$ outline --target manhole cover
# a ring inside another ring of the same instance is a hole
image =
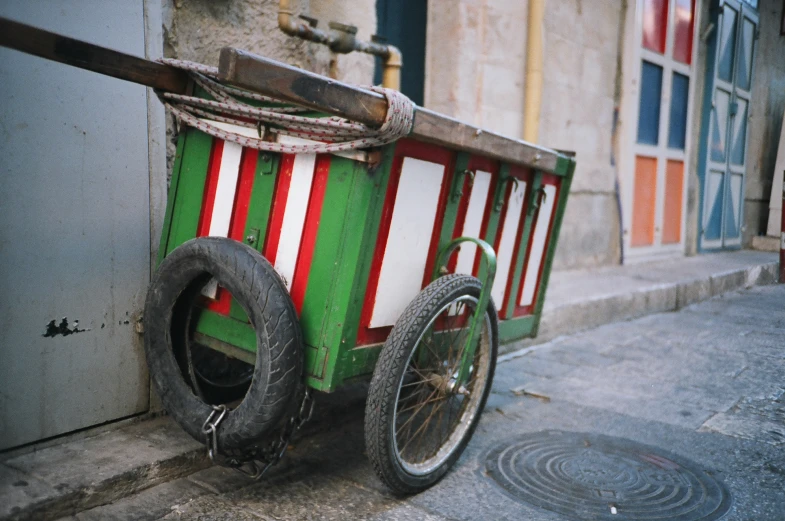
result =
[[[656,449],[627,440],[600,435],[554,431],[530,434],[494,448],[488,455],[487,468],[490,476],[505,490],[516,498],[542,508],[582,520],[656,520],[705,521],[717,520],[727,512],[730,506],[730,497],[724,485],[711,477],[694,463],[684,460],[676,461],[658,454]]]

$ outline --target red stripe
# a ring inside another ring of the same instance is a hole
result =
[[[391,221],[400,175],[403,160],[403,156],[396,156],[393,161],[382,213],[373,257],[362,310],[360,324],[358,331],[357,345],[383,342],[392,327],[381,328],[385,331],[372,330],[368,327],[372,314],[379,282],[380,272],[390,228]]]
[[[538,272],[536,275],[537,280],[533,297],[532,304],[525,306],[520,306],[519,304],[525,281],[525,271],[520,283],[516,298],[514,313],[514,317],[533,314],[539,295],[540,287],[545,261],[549,246],[554,222],[560,193],[560,177],[549,174],[543,174],[542,181],[542,185],[551,185],[556,187],[554,206],[550,216],[546,238],[542,253],[543,257],[541,260]],[[524,271],[530,260],[531,249],[533,244],[534,229],[537,223],[536,220],[533,224],[526,252]],[[539,219],[539,213],[536,218]]]
[[[495,197],[499,176],[499,163],[483,157],[476,156],[472,156],[469,162],[468,168],[476,173],[476,170],[482,170],[491,173],[491,182],[489,183],[487,199],[480,230],[480,238],[492,244],[496,239],[487,237],[488,226],[492,212],[494,211]],[[481,251],[477,247],[472,272],[474,276],[478,276],[482,257]]]
[[[510,174],[516,178],[526,183],[524,198],[524,203],[521,209],[521,217],[519,218],[518,227],[514,244],[513,254],[504,293],[504,302],[497,304],[501,318],[509,318],[506,311],[507,307],[507,301],[513,290],[512,286],[514,279],[515,271],[518,261],[523,229],[525,224],[525,219],[528,209],[528,202],[530,198],[531,183],[529,171],[520,167],[516,167],[510,166]],[[523,285],[519,283],[518,295]],[[517,300],[515,304],[517,307]],[[514,314],[514,308],[512,313]]]
[[[212,147],[210,157],[201,210],[199,224],[197,230],[197,237],[207,236],[209,232],[213,210],[224,144],[224,140],[213,139]]]
[[[299,315],[303,304],[316,242],[330,167],[330,155],[319,155],[316,159],[315,169],[300,246],[290,293],[297,312]]]
[[[257,165],[258,151],[248,148],[243,148],[233,206],[229,229],[229,238],[243,242],[249,204]],[[219,286],[216,296],[216,300],[208,303],[208,309],[223,315],[230,315],[232,296],[225,288]]]
[[[436,258],[440,248],[440,242],[445,210],[450,193],[455,169],[451,159],[446,166],[446,171],[443,177],[441,190],[439,198],[433,232],[431,241],[426,259],[425,272],[423,276],[422,288],[426,287],[431,281],[436,262]],[[457,255],[452,255],[453,258],[457,258]],[[452,258],[450,263],[454,263]],[[464,184],[467,180],[468,179],[464,179]]]
[[[274,201],[268,228],[269,232],[267,236],[263,250],[265,258],[272,264],[275,263],[280,237],[287,199],[291,181],[295,156],[290,154],[283,154],[276,182]]]
[[[232,216],[229,231],[229,237],[240,242],[244,242],[244,237],[248,211],[257,166],[258,154],[257,150],[249,148],[243,148],[238,179],[238,185],[236,190]]]
[[[507,182],[505,188],[504,187],[505,193],[504,199],[505,203],[500,212],[496,236],[492,244],[494,252],[498,252],[504,228],[505,221],[510,199],[512,195],[513,183],[511,182]],[[500,309],[500,303],[494,302],[497,308]],[[503,295],[502,300],[505,300]]]
[[[203,237],[209,235],[217,188],[224,145],[225,141],[218,139],[213,139],[206,180],[199,222],[197,230],[197,237]],[[224,315],[228,314],[230,301],[223,295],[229,293],[218,287],[216,293],[216,298],[203,297],[204,306],[208,309]],[[228,302],[221,303],[222,298]]]

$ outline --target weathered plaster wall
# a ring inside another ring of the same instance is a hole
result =
[[[765,235],[769,213],[769,203],[777,151],[785,106],[785,36],[780,34],[783,4],[782,0],[760,0],[759,6],[760,22],[760,31],[753,68],[753,86],[748,125],[749,131],[747,166],[743,244],[748,247],[755,235]]]
[[[615,170],[611,162],[611,149],[621,9],[622,2],[618,0],[561,0],[557,2],[547,2],[544,23],[544,78],[540,128],[540,143],[553,148],[573,150],[577,153],[577,166],[554,264],[555,270],[616,263],[619,259],[619,219],[615,187]]]
[[[219,50],[225,46],[239,47],[264,56],[324,74],[328,73],[330,54],[327,47],[287,36],[279,30],[277,23],[278,0],[164,0],[164,55],[213,65],[217,65]],[[348,0],[322,0],[315,2],[301,0],[294,3],[295,11],[318,19],[320,28],[326,29],[330,20],[358,26],[358,38],[368,39],[376,30],[375,2],[371,0],[354,1]],[[373,57],[356,53],[339,57],[339,79],[361,83],[370,83],[373,72]]]
[[[578,165],[555,262],[556,269],[609,264],[619,260],[618,215],[610,155],[620,2],[616,0],[564,0],[557,2],[547,2],[544,23],[544,77],[539,144],[578,152]],[[430,0],[428,16],[425,104],[429,108],[513,137],[522,137],[528,2],[475,0]]]
[[[522,136],[526,37],[527,1],[499,0],[430,0],[428,6],[426,53],[425,107],[512,137]]]
[[[227,46],[236,47],[299,67],[323,74],[328,74],[331,54],[325,46],[290,37],[279,30],[277,20],[278,0],[163,0],[164,56],[194,61],[217,66],[220,48]],[[327,29],[329,20],[358,26],[358,38],[369,39],[376,29],[375,0],[321,0],[317,1],[302,0],[293,2],[295,12],[319,19],[318,27]],[[373,57],[358,53],[338,56],[338,79],[355,83],[368,84],[372,82],[374,66]],[[170,169],[174,150],[172,125],[169,121],[168,130],[170,141],[168,155]]]

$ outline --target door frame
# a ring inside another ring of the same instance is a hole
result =
[[[700,0],[696,0],[693,12],[693,39],[690,64],[678,62],[672,58],[675,31],[671,30],[675,13],[673,0],[669,0],[665,53],[661,55],[643,47],[643,0],[638,0],[630,3],[625,20],[622,72],[622,93],[620,105],[620,144],[619,165],[621,190],[623,243],[625,263],[634,263],[658,258],[683,256],[686,248],[686,241],[688,181],[690,172],[694,116],[693,106],[696,96],[698,50],[700,46],[698,31],[701,21]],[[631,246],[635,179],[635,159],[639,155],[657,158],[657,183],[655,199],[655,232],[653,245],[648,246]],[[663,68],[658,141],[657,146],[638,144],[637,138],[641,69],[643,59]],[[665,170],[668,159],[683,161],[680,239],[678,243],[661,245],[661,235],[664,211],[665,179]],[[685,146],[683,151],[667,148],[672,77],[674,71],[689,77],[689,83],[686,120]]]

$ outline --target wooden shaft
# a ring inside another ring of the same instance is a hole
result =
[[[220,79],[239,87],[292,103],[352,120],[376,128],[380,127],[384,121],[387,110],[387,99],[381,94],[306,71],[235,48],[224,48],[220,51],[219,68]]]
[[[166,91],[185,94],[188,81],[187,73],[163,64],[96,45],[0,17],[0,45],[16,50],[69,65]]]

